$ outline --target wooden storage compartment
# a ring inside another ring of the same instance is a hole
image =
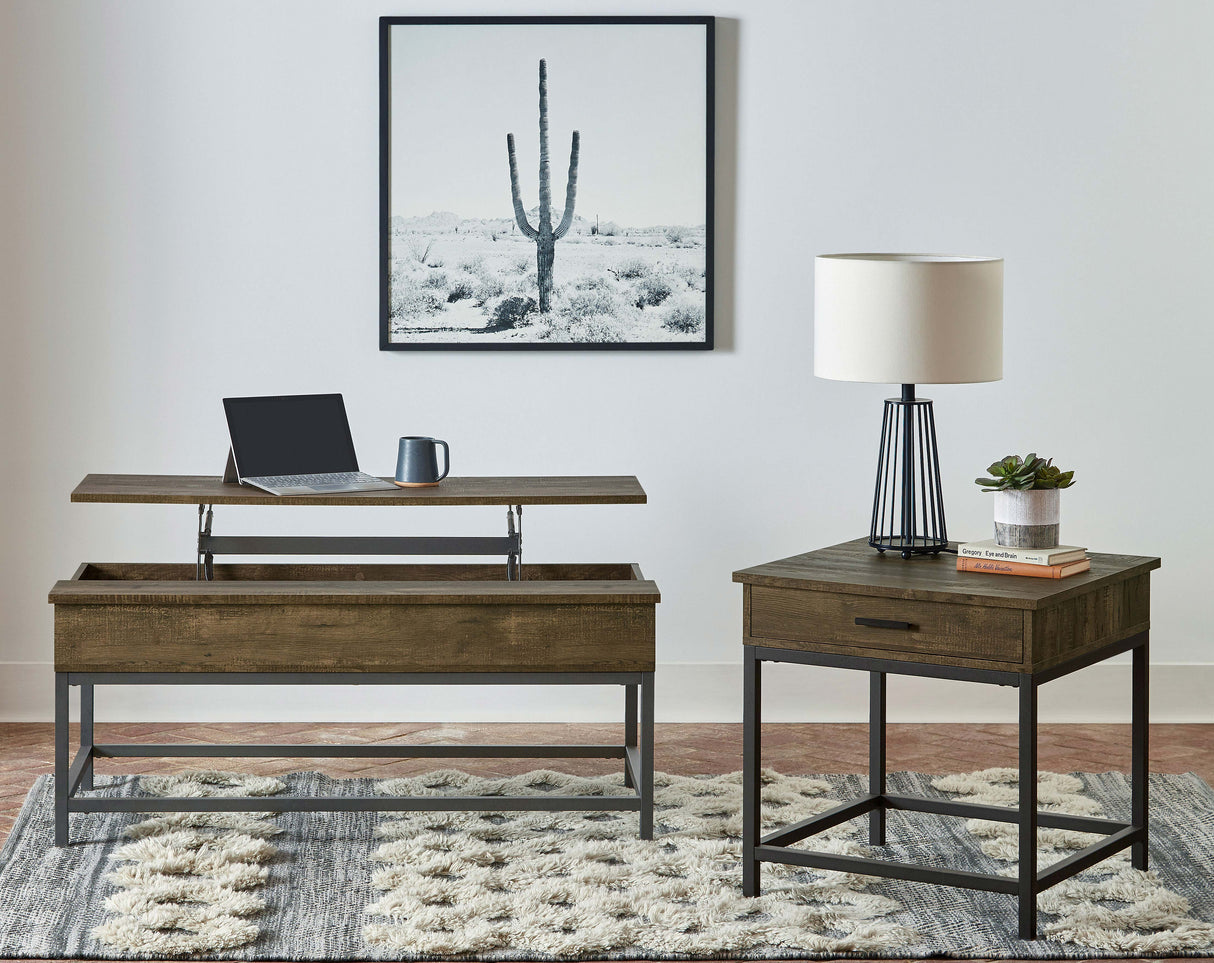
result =
[[[818,651],[822,645],[838,645],[841,651],[864,650],[855,654],[871,654],[883,651],[930,654],[958,659],[975,659],[1019,663],[1023,656],[1024,617],[1020,609],[749,585],[749,624],[746,629],[748,642],[796,649],[801,642]],[[858,618],[910,623],[910,628],[884,628],[855,624]]]
[[[633,564],[523,564],[521,581],[506,581],[503,564],[215,564],[213,581],[197,581],[194,564],[86,563],[70,579],[56,583],[48,599],[55,605],[55,669],[60,672],[432,672],[653,671],[655,658],[655,607],[660,598],[657,587]]]

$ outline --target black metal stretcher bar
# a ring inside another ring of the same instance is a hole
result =
[[[1020,939],[1036,939],[1036,894],[1128,847],[1132,850],[1131,864],[1137,869],[1148,868],[1149,631],[1142,631],[1037,673],[972,668],[792,650],[747,644],[744,659],[743,893],[759,896],[759,864],[772,862],[1007,893],[1018,896]],[[761,667],[764,660],[856,669],[870,674],[869,733],[869,794],[764,836],[759,836],[761,787]],[[910,795],[888,794],[885,789],[887,673],[903,674],[1017,686],[1019,707],[1019,805],[1016,809]],[[1131,731],[1131,816],[1129,822],[1038,811],[1037,806],[1037,688],[1043,684],[1126,651],[1132,652]],[[890,809],[1017,823],[1021,872],[1014,878],[893,861],[787,848],[792,844],[852,818],[868,815],[870,844],[885,845],[885,813]],[[1037,826],[1104,834],[1108,837],[1039,872],[1036,867]]]
[[[507,534],[502,536],[218,536],[213,534],[213,505],[198,504],[196,580],[212,580],[215,555],[398,555],[505,556],[507,564],[507,580],[521,579],[523,505],[507,506]]]
[[[353,811],[565,811],[631,810],[639,813],[641,839],[653,838],[654,672],[374,673],[317,673],[56,672],[55,715],[55,845],[67,845],[70,812]],[[94,742],[94,686],[107,684],[168,685],[285,684],[381,684],[622,685],[625,689],[625,737],[623,745],[483,745],[479,746],[351,745],[182,745],[98,744]],[[635,792],[620,796],[560,796],[330,797],[269,796],[263,797],[79,797],[76,792],[93,790],[93,762],[97,757],[298,757],[471,758],[623,758],[625,785]],[[69,765],[69,693],[72,686],[80,687],[80,747]]]

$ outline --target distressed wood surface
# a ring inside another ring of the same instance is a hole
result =
[[[949,657],[1019,663],[1023,655],[1023,622],[1020,612],[1011,609],[753,586],[750,593],[750,626],[747,637],[780,647],[814,650],[819,643],[883,652],[896,651]],[[857,617],[911,622],[911,630],[872,627],[854,624]]]
[[[49,597],[55,608],[55,662],[57,671],[331,671],[360,672],[497,671],[651,671],[655,660],[655,608],[661,594],[634,563],[524,565],[525,580],[505,581],[502,567],[476,564],[237,564],[216,566],[216,581],[195,581],[192,563],[90,563],[79,567],[76,578],[57,582]]]
[[[1042,608],[1092,591],[1099,586],[1126,580],[1161,567],[1160,558],[1092,553],[1091,571],[1059,580],[956,571],[956,555],[920,556],[906,561],[892,552],[881,555],[861,538],[834,546],[736,571],[733,575],[734,581],[749,584],[894,598],[954,602],[1025,609]]]
[[[1161,565],[1159,558],[1093,554],[1091,572],[1060,580],[956,572],[954,555],[905,561],[894,555],[880,556],[862,539],[733,573],[735,581],[743,582],[743,644],[913,662],[1028,672],[1042,671],[1150,628],[1150,572]],[[857,617],[911,623],[911,629],[873,628],[854,624]]]
[[[111,474],[87,474],[71,493],[72,502],[217,505],[410,506],[443,506],[645,504],[647,497],[636,476],[577,476],[449,477],[436,487],[382,491],[276,496],[251,487],[223,482],[219,476]]]
[[[142,672],[327,672],[652,671],[655,663],[653,603],[603,604],[587,598],[582,604],[430,604],[419,606],[338,604],[242,605],[215,604],[188,606],[168,604],[58,605],[55,611],[55,671]]]
[[[1148,629],[1150,625],[1150,575],[1143,574],[1121,582],[1096,588],[1092,591],[1025,614],[1026,642],[1034,668],[1043,669]]]
[[[661,598],[655,583],[641,578],[639,567],[629,564],[550,564],[523,567],[527,578],[511,582],[504,578],[504,567],[461,563],[411,565],[357,564],[237,564],[216,566],[216,581],[196,581],[194,565],[186,563],[88,563],[80,569],[76,578],[56,582],[47,599],[54,605],[246,605],[543,604],[656,604]]]

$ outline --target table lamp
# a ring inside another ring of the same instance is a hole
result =
[[[814,374],[830,380],[901,384],[901,397],[885,400],[869,545],[881,552],[897,550],[905,560],[916,554],[938,554],[948,544],[932,400],[916,397],[914,385],[988,382],[1002,379],[1002,258],[916,254],[859,253],[822,255],[815,258]]]

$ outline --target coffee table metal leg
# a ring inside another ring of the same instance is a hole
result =
[[[1132,744],[1131,789],[1131,824],[1144,830],[1142,840],[1133,844],[1131,850],[1131,860],[1133,868],[1146,871],[1149,862],[1148,847],[1149,819],[1148,793],[1149,773],[1149,650],[1148,635],[1144,632],[1143,641],[1133,649],[1132,682]]]
[[[55,677],[55,766],[54,793],[55,845],[59,847],[67,845],[68,840],[67,788],[69,767],[68,757],[69,749],[68,698],[69,694],[68,677],[66,673],[56,672]]]
[[[886,791],[886,672],[871,671],[870,676],[869,736],[869,793],[881,797]],[[871,845],[884,845],[886,841],[885,808],[879,804],[869,814],[869,841]]]
[[[634,748],[638,747],[637,727],[638,697],[636,685],[625,685],[625,747]],[[626,788],[635,788],[630,768],[625,764],[624,771],[624,783]]]
[[[761,824],[760,819],[761,797],[760,778],[761,756],[761,662],[752,646],[746,646],[744,657],[743,805],[743,895],[753,897],[760,895],[760,865],[755,855]]]
[[[1037,936],[1036,898],[1037,888],[1037,687],[1031,674],[1025,673],[1019,676],[1019,841],[1018,899],[1019,903],[1019,937],[1024,940],[1035,940]]]
[[[644,672],[642,676],[640,699],[640,747],[641,765],[639,794],[641,807],[640,812],[640,838],[649,840],[653,838],[654,752],[654,672]]]
[[[85,683],[80,685],[80,747],[91,749],[94,744],[94,688],[92,684]],[[94,761],[91,755],[86,760],[81,774],[80,788],[87,791],[94,789],[93,774]]]

